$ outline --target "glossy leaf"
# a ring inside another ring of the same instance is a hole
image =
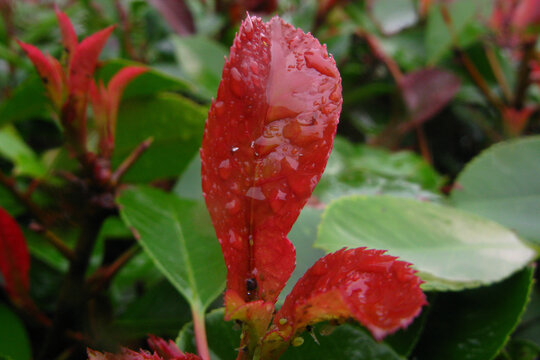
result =
[[[90,85],[98,59],[100,53],[110,35],[114,29],[114,26],[110,26],[86,38],[76,47],[71,59],[69,69],[69,93],[73,96],[85,96],[89,89]]]
[[[353,248],[363,246],[385,248],[390,254],[412,263],[422,279],[426,281],[422,288],[427,289],[447,290],[452,289],[458,290],[468,287],[474,287],[502,280],[523,267],[536,257],[536,252],[523,244],[513,232],[494,222],[450,207],[403,198],[350,196],[338,200],[328,205],[319,229],[319,235],[315,245],[329,251],[334,251],[345,246]]]
[[[314,333],[318,340],[318,345],[308,334],[304,335],[304,344],[298,347],[290,347],[280,359],[285,360],[328,359],[375,360],[397,360],[402,359],[388,344],[378,342],[373,339],[369,332],[357,325],[345,324],[338,327],[334,327],[326,323],[314,327]],[[231,323],[224,321],[224,309],[219,309],[209,313],[206,320],[210,352],[213,360],[228,360],[236,358],[238,352],[234,350],[238,343],[238,339],[241,333],[239,329],[234,327]],[[185,351],[192,352],[196,350],[192,324],[190,323],[182,329],[177,340],[179,347]]]
[[[56,15],[59,25],[62,36],[62,42],[65,50],[68,54],[68,57],[73,54],[78,44],[77,36],[75,31],[73,25],[67,15],[59,9],[55,3],[55,11]]]
[[[152,98],[134,98],[123,101],[119,109],[115,145],[115,149],[112,160],[113,167],[117,167],[140,143],[150,137],[154,139],[152,144],[130,169],[123,179],[130,182],[146,182],[154,180],[175,177],[181,174],[200,147],[202,133],[207,109],[186,98],[176,94],[159,94]]]
[[[219,43],[205,37],[197,35],[180,37],[174,36],[172,37],[175,53],[182,75],[193,84],[192,86],[196,89],[199,94],[208,99],[215,96],[220,82],[222,69],[224,64],[224,58],[227,54],[227,49]]]
[[[431,313],[413,358],[421,360],[446,359],[480,360],[493,359],[503,346],[519,321],[527,303],[532,283],[533,269],[529,267],[502,282],[486,287],[456,293],[452,292],[441,294],[435,299]]]
[[[31,176],[37,178],[43,178],[46,174],[46,169],[43,163],[38,158],[34,152],[24,141],[17,132],[14,127],[7,126],[7,127],[0,128],[0,156],[10,160],[14,165],[13,173],[16,175]]]
[[[540,245],[540,166],[539,162],[540,150],[540,135],[503,142],[493,146],[485,151],[468,164],[458,177],[451,195],[452,204],[459,208],[484,216],[500,223],[516,231],[522,236]]]
[[[406,328],[420,312],[422,307],[426,302],[425,296],[420,288],[421,282],[408,262],[398,261],[396,257],[385,255],[385,250],[370,250],[363,248],[343,249],[325,256],[314,264],[297,283],[274,318],[272,328],[263,342],[263,354],[276,359],[286,347],[281,346],[281,341],[288,343],[309,325],[328,320],[343,320],[349,318],[354,318],[370,330],[375,339],[379,340],[401,328]]]
[[[175,92],[179,91],[185,93],[190,89],[190,85],[186,82],[162,72],[155,68],[147,67],[147,71],[139,76],[127,85],[123,95],[123,99],[148,96],[167,91]],[[124,68],[134,66],[139,68],[142,64],[122,59],[112,59],[107,61],[96,71],[98,78],[107,83],[120,71]]]
[[[0,303],[0,359],[19,360],[29,360],[32,358],[30,342],[26,330],[22,321],[9,307],[2,303]]]
[[[121,215],[126,224],[134,230],[142,246],[154,261],[156,265],[193,307],[204,309],[221,293],[224,285],[225,270],[223,264],[222,256],[210,225],[210,221],[203,205],[193,201],[183,200],[153,188],[141,187],[124,191],[117,200],[121,208]]]
[[[241,301],[261,299],[270,303],[275,301],[294,268],[294,249],[286,236],[321,176],[331,149],[341,107],[341,80],[334,61],[316,39],[276,18],[265,24],[257,17],[248,17],[243,23],[231,49],[231,54],[225,65],[217,98],[210,109],[201,151],[203,191],[225,258],[228,270],[227,284],[228,294]]]
[[[28,295],[30,284],[29,278],[30,258],[24,235],[16,222],[4,209],[0,208],[0,272],[4,279],[4,285],[7,292],[12,299],[16,302],[25,299]]]
[[[449,103],[460,88],[460,80],[453,74],[445,70],[434,68],[427,68],[404,75],[399,84],[404,102],[409,113],[410,120],[400,128],[403,131],[407,131],[431,118],[439,112]]]
[[[327,167],[313,194],[322,202],[327,203],[339,197],[356,194],[367,195],[379,195],[383,194],[401,197],[409,197],[424,200],[428,199],[434,201],[439,199],[438,190],[442,183],[442,177],[417,154],[407,151],[391,152],[387,149],[358,144],[354,145],[345,139],[338,136],[335,140],[333,151],[329,158]]]

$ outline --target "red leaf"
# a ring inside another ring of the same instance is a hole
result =
[[[404,102],[409,112],[410,120],[402,126],[402,131],[407,131],[415,126],[420,124],[437,114],[449,103],[460,88],[460,80],[454,75],[447,71],[435,68],[423,69],[404,75],[398,84],[401,90]]]
[[[7,293],[15,302],[19,302],[27,297],[30,285],[29,278],[30,259],[24,235],[16,222],[4,209],[0,208],[0,271],[3,276]]]
[[[279,340],[275,343],[268,342],[266,352],[281,341],[289,342],[299,331],[304,330],[307,325],[326,320],[336,319],[341,320],[352,317],[368,328],[376,339],[380,340],[388,334],[409,325],[420,312],[422,306],[426,304],[425,296],[419,286],[421,282],[408,262],[398,261],[396,257],[384,255],[385,250],[368,250],[364,248],[343,249],[324,257],[316,262],[297,283],[274,318],[273,325],[266,340]]]
[[[44,54],[36,47],[18,40],[17,41],[18,43],[30,59],[34,65],[45,86],[50,97],[56,107],[60,108],[62,104],[63,100],[64,78],[62,69],[57,60],[50,56]]]
[[[181,357],[185,356],[183,352],[179,350],[176,344],[172,340],[166,341],[163,339],[154,335],[149,335],[148,342],[151,348],[158,353],[158,354],[166,359],[172,359]]]
[[[101,81],[98,86],[92,81],[90,85],[89,93],[94,113],[94,116],[100,136],[100,148],[103,156],[110,157],[114,149],[114,145],[117,115],[119,103],[125,88],[134,78],[147,71],[147,68],[138,66],[128,66],[119,71],[109,82],[106,89]]]
[[[540,3],[536,0],[521,0],[517,6],[514,13],[512,18],[512,22],[513,26],[520,30],[525,30],[530,27],[538,27],[540,24]]]
[[[66,14],[60,10],[55,3],[55,12],[57,17],[61,32],[63,41],[63,45],[70,57],[73,54],[78,43],[77,36],[72,24],[70,20]]]
[[[76,46],[71,59],[69,69],[69,85],[70,95],[80,96],[84,96],[89,89],[90,83],[93,76],[99,55],[108,38],[114,29],[114,26],[110,26],[84,39],[81,43]]]
[[[190,10],[185,1],[181,0],[150,0],[150,2],[159,12],[173,31],[182,36],[193,34],[195,31],[195,26],[192,14],[191,14]]]
[[[154,350],[154,354],[144,350],[140,350],[136,352],[122,347],[120,354],[102,353],[91,349],[86,349],[90,360],[201,360],[201,358],[195,354],[185,353],[179,350],[175,343],[171,340],[167,341],[154,335],[150,335],[148,341],[149,345]]]
[[[212,104],[206,125],[201,152],[203,191],[224,255],[228,271],[228,292],[235,292],[231,297],[245,301],[262,300],[274,303],[294,268],[295,250],[286,236],[312,192],[324,169],[333,143],[342,102],[340,76],[333,59],[314,37],[285,23],[277,17],[266,23],[256,17],[248,17],[243,23],[231,49],[230,57],[225,65],[216,101]],[[228,314],[234,309],[227,305]]]

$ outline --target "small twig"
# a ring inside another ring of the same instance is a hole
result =
[[[488,61],[489,62],[495,77],[504,95],[507,102],[512,104],[513,100],[513,95],[508,84],[500,63],[494,51],[492,46],[484,44],[484,48]]]
[[[47,229],[40,224],[36,222],[31,222],[29,226],[30,229],[35,232],[44,235],[45,239],[54,247],[65,257],[70,261],[74,259],[74,253],[72,249],[56,235],[51,231]]]
[[[420,124],[415,127],[419,146],[421,154],[425,161],[429,164],[433,164],[433,161],[431,153],[429,149],[429,146],[423,129],[421,125]]]
[[[87,279],[87,284],[89,284],[92,289],[92,293],[96,293],[100,291],[109,284],[112,278],[140,251],[140,246],[137,244],[128,249],[122,254],[112,263],[105,267],[99,269],[92,275]]]
[[[130,154],[118,167],[115,172],[111,176],[111,184],[116,185],[125,174],[138,159],[149,147],[153,143],[153,138],[151,137],[139,144]]]
[[[45,214],[37,204],[32,201],[30,196],[27,196],[22,192],[17,189],[15,180],[13,178],[9,177],[0,171],[0,183],[10,191],[19,202],[23,204],[32,215],[40,222],[44,224],[50,224],[50,217]]]
[[[441,14],[451,36],[454,52],[458,55],[459,59],[463,65],[476,86],[484,96],[489,103],[493,106],[501,113],[503,112],[503,107],[499,100],[494,95],[483,77],[472,61],[465,52],[461,49],[452,21],[449,11],[445,3],[441,3]]]
[[[530,70],[530,60],[534,57],[535,51],[536,41],[528,41],[522,44],[523,47],[522,52],[523,52],[521,61],[519,65],[515,90],[515,95],[513,104],[513,108],[520,109],[523,107],[525,99],[526,92],[531,82],[529,78]]]
[[[495,107],[498,111],[502,113],[504,109],[501,103],[492,92],[487,83],[481,74],[472,61],[464,51],[459,48],[455,48],[455,51],[476,86],[491,105]]]
[[[357,34],[364,38],[375,56],[384,63],[388,70],[391,74],[397,84],[401,84],[400,83],[403,77],[403,75],[399,67],[395,61],[391,57],[387,56],[385,52],[381,48],[379,42],[375,37],[365,32],[361,32]]]

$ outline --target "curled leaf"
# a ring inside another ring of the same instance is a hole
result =
[[[13,218],[2,208],[0,208],[0,272],[4,279],[4,284],[6,291],[14,302],[19,303],[27,298],[30,286],[29,276],[30,260],[25,238],[20,228]]]
[[[343,320],[349,318],[354,318],[367,328],[378,341],[400,328],[406,328],[420,312],[422,306],[426,304],[425,296],[420,287],[421,281],[407,262],[398,261],[396,257],[385,255],[383,250],[369,250],[365,248],[343,249],[325,256],[316,262],[297,283],[274,318],[273,325],[266,338],[263,347],[270,358],[275,358],[284,350],[297,333],[304,330],[308,325],[327,320]]]
[[[314,37],[295,28],[276,17],[266,24],[258,17],[248,17],[243,23],[231,49],[230,57],[226,62],[216,101],[212,104],[206,125],[201,152],[203,192],[223,251],[228,271],[228,299],[235,299],[235,307],[226,305],[228,316],[244,302],[260,300],[274,303],[294,268],[295,250],[286,236],[312,192],[324,169],[333,143],[342,102],[340,76],[333,59]]]

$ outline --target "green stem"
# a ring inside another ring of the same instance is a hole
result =
[[[210,360],[209,350],[207,340],[205,325],[205,321],[204,310],[202,310],[200,305],[195,306],[191,306],[194,328],[194,332],[196,341],[197,351],[202,360]]]

